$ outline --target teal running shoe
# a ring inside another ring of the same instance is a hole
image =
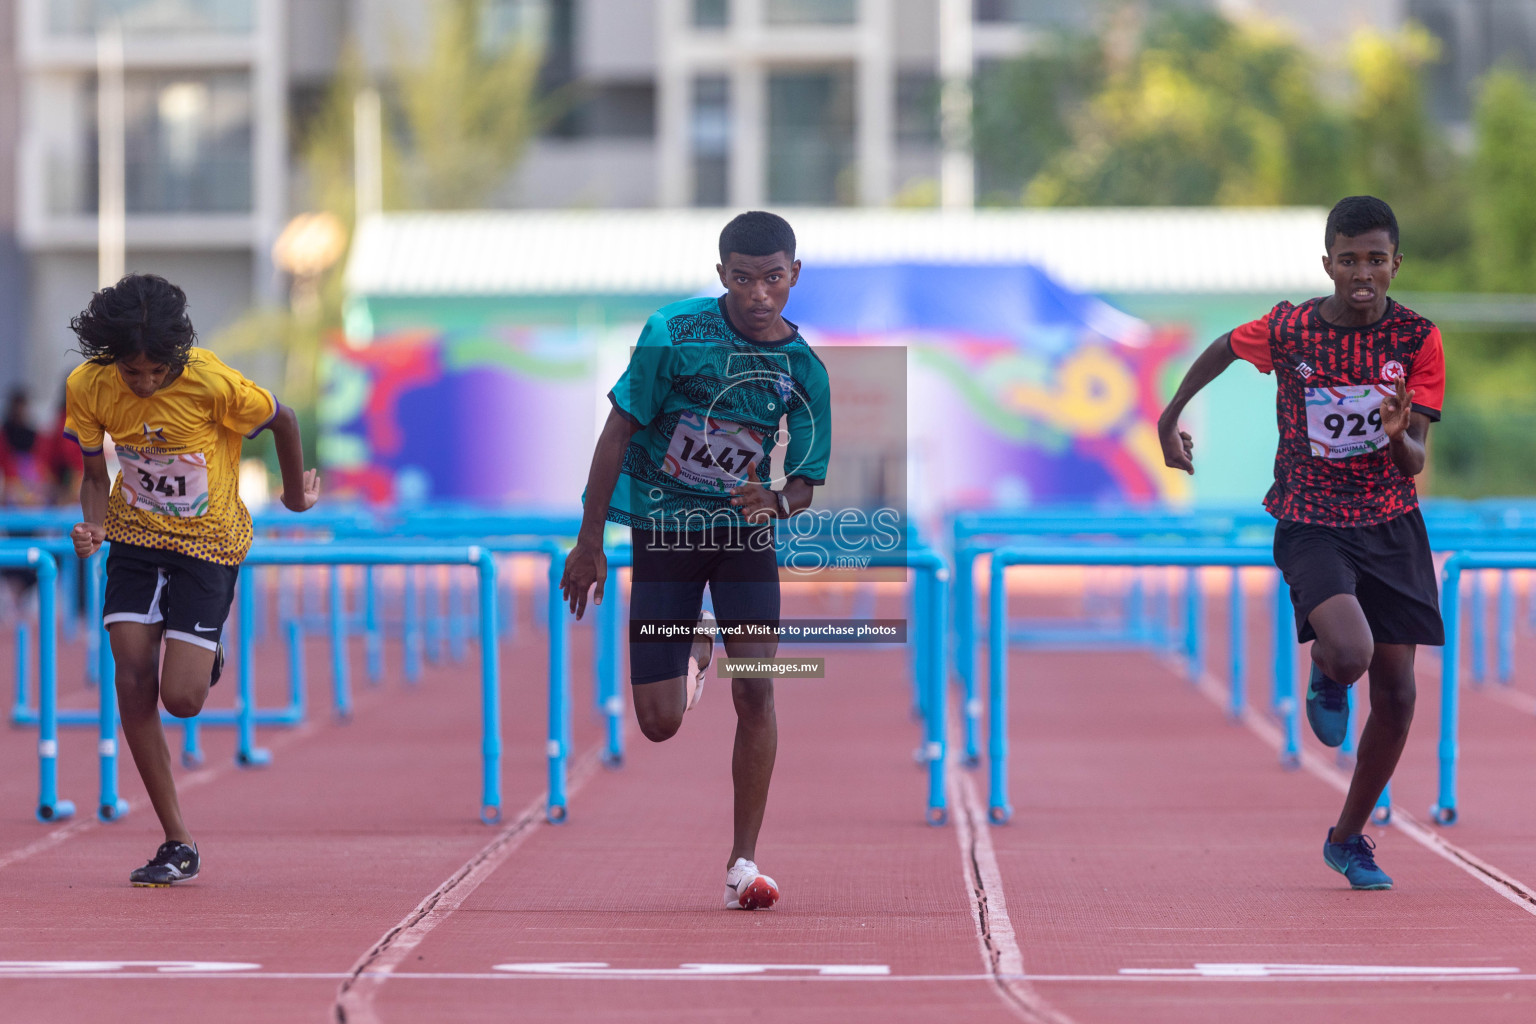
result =
[[[1349,711],[1347,688],[1323,674],[1315,662],[1312,666],[1305,706],[1308,721],[1315,735],[1325,746],[1337,748],[1341,745],[1348,729]]]
[[[1352,836],[1341,842],[1335,843],[1332,839],[1333,829],[1329,828],[1323,850],[1324,859],[1328,866],[1346,876],[1354,890],[1390,890],[1393,886],[1393,880],[1375,864],[1373,853],[1376,844],[1368,837],[1362,834]]]

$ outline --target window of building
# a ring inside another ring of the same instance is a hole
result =
[[[243,72],[129,74],[125,84],[126,135],[125,142],[126,203],[128,214],[245,213],[252,209],[252,106],[249,76]],[[94,81],[85,81],[82,111],[88,111],[79,157],[71,168],[64,157],[50,168],[50,207],[59,214],[95,213],[97,206],[97,148]]]
[[[766,0],[766,21],[772,25],[827,24],[854,24],[857,19],[857,0]]]
[[[482,48],[489,53],[498,53],[512,46],[523,44],[542,46],[546,44],[550,33],[551,9],[547,0],[486,0],[481,10],[480,41]]]
[[[691,134],[693,172],[693,206],[725,206],[729,196],[729,156],[731,137],[729,80],[724,76],[710,76],[696,77],[693,84]]]
[[[92,35],[99,27],[115,23],[129,33],[184,34],[249,34],[254,28],[254,0],[47,0],[47,27],[54,35]]]
[[[1057,0],[974,0],[974,20],[981,23],[1015,24],[1041,28],[1064,27],[1085,28],[1091,26],[1104,7],[1102,0],[1081,0],[1075,3],[1062,3]],[[1153,0],[1153,6],[1168,5],[1170,0]],[[1171,0],[1171,4],[1179,5],[1182,0]]]
[[[655,134],[655,88],[652,82],[619,83],[609,82],[589,87],[583,92],[584,97],[572,113],[573,129],[570,136],[584,138],[653,138]]]
[[[858,201],[854,162],[855,146],[855,113],[854,74],[849,66],[816,70],[772,71],[768,77],[768,195],[770,202],[809,205],[850,205]]]
[[[730,18],[730,0],[692,0],[692,25],[698,28],[723,28],[728,26]]]
[[[922,146],[938,145],[940,137],[940,110],[941,84],[936,73],[930,70],[906,70],[898,72],[896,80],[896,132],[898,144]]]

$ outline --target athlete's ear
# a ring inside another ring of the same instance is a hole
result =
[[[1332,276],[1332,265],[1331,256],[1325,253],[1321,258],[1322,265],[1325,272],[1331,279]]]
[[[1392,269],[1391,274],[1394,279],[1399,271],[1403,257],[1402,252],[1394,252],[1392,263]]]
[[[722,286],[729,288],[727,281],[725,268],[723,264],[717,264],[716,267],[717,273]]]
[[[792,262],[790,269],[790,287],[794,287],[798,283],[798,278],[801,268],[801,261],[797,259]]]

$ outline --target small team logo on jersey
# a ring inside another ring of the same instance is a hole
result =
[[[143,429],[144,439],[146,443],[151,442],[168,443],[163,428],[151,428],[147,423],[143,423]]]
[[[1315,372],[1313,368],[1303,360],[1297,365],[1297,370],[1304,380],[1310,378]]]
[[[773,380],[774,389],[782,400],[787,402],[795,391],[794,379],[788,373],[778,373]]]
[[[1382,371],[1382,379],[1387,382],[1395,382],[1405,377],[1405,369],[1401,363],[1395,360],[1391,360],[1384,365]]]

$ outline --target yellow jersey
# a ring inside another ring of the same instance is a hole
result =
[[[274,421],[280,407],[272,394],[229,367],[207,349],[193,348],[182,375],[147,399],[138,397],[126,384],[114,365],[82,364],[69,375],[66,387],[65,436],[75,441],[87,456],[102,453],[105,433],[111,435],[121,466],[110,493],[105,527],[108,540],[176,552],[222,565],[239,565],[253,540],[250,516],[238,494],[239,457],[243,438],[253,438]]]

